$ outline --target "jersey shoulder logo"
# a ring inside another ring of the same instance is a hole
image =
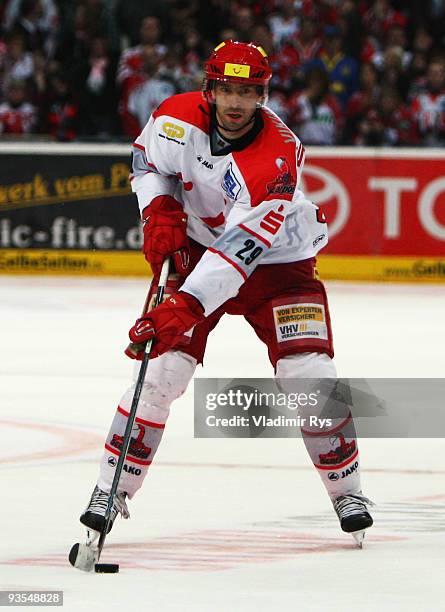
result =
[[[184,136],[185,132],[184,128],[176,124],[170,122],[166,122],[162,125],[162,129],[164,133],[168,136],[172,138],[181,138]]]
[[[296,187],[296,177],[292,172],[288,160],[283,157],[278,157],[275,161],[276,165],[279,169],[279,173],[274,180],[269,182],[266,186],[268,194],[288,194],[292,195]]]
[[[232,162],[230,162],[229,166],[223,177],[222,185],[221,185],[224,191],[231,200],[236,200],[241,190],[241,184],[235,174],[232,166]]]
[[[186,144],[182,139],[185,134],[185,130],[182,126],[169,122],[164,122],[162,125],[162,133],[158,131],[158,136],[169,141],[174,142],[183,146]]]

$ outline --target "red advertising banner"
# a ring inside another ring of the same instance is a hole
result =
[[[445,152],[424,149],[412,150],[357,149],[328,149],[318,148],[309,150],[304,168],[302,190],[325,212],[329,225],[329,243],[322,254],[353,255],[406,256],[445,256]]]
[[[139,212],[128,183],[129,145],[45,144],[2,143],[0,147],[0,274],[147,275],[147,266],[140,252]],[[329,225],[329,243],[317,258],[319,275],[324,279],[418,282],[445,282],[445,150],[421,148],[411,149],[308,147],[301,188],[325,212]]]

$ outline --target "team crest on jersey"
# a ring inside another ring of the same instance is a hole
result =
[[[222,187],[224,191],[231,200],[236,200],[241,190],[241,183],[237,178],[233,170],[232,163],[231,161],[228,169],[224,175],[222,183]]]
[[[292,173],[290,165],[287,159],[280,157],[275,160],[276,165],[279,170],[278,176],[266,186],[268,194],[288,194],[292,195],[294,193],[296,186],[296,177]]]

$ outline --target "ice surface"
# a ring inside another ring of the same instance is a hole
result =
[[[378,504],[374,512],[375,526],[369,531],[363,551],[355,548],[351,537],[342,533],[318,477],[310,463],[301,440],[193,440],[192,388],[174,404],[161,447],[142,491],[130,502],[131,520],[117,522],[108,539],[102,561],[121,563],[119,575],[84,574],[71,568],[66,557],[72,544],[84,538],[77,518],[87,502],[96,478],[102,443],[119,398],[131,377],[132,363],[123,356],[129,324],[138,315],[147,286],[143,280],[12,277],[0,277],[1,398],[0,417],[0,589],[63,589],[65,611],[102,611],[119,610],[234,612],[291,611],[445,610],[444,572],[445,568],[445,457],[443,440],[361,440],[364,492]],[[444,377],[445,322],[445,287],[330,283],[329,289],[339,376],[356,377]],[[205,367],[197,372],[200,377],[271,376],[266,350],[242,318],[226,317],[210,338]]]

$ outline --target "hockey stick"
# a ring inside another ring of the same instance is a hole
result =
[[[111,517],[114,501],[123,467],[130,443],[131,434],[134,423],[141,394],[150,357],[150,353],[153,340],[149,340],[146,345],[137,380],[130,411],[128,416],[126,428],[124,433],[122,447],[112,484],[109,496],[108,505],[104,516],[105,522],[99,538],[97,550],[97,562],[99,561],[105,541]],[[168,257],[163,264],[161,272],[154,306],[158,306],[162,301],[169,273],[170,261]]]
[[[72,547],[69,554],[69,560],[72,566],[86,572],[94,571],[105,573],[116,573],[120,567],[116,564],[102,564],[98,563],[105,541],[108,530],[117,489],[130,443],[131,432],[133,427],[149,361],[152,344],[152,339],[145,346],[133,345],[138,349],[143,349],[144,353],[135,388],[132,404],[123,438],[122,447],[108,499],[104,520],[104,525],[99,535],[98,547],[94,550],[91,545],[95,538],[85,544],[76,543]],[[158,306],[163,300],[169,274],[170,260],[166,258],[162,267],[156,295],[154,301],[154,307]],[[144,306],[144,314],[149,304],[150,290]]]

